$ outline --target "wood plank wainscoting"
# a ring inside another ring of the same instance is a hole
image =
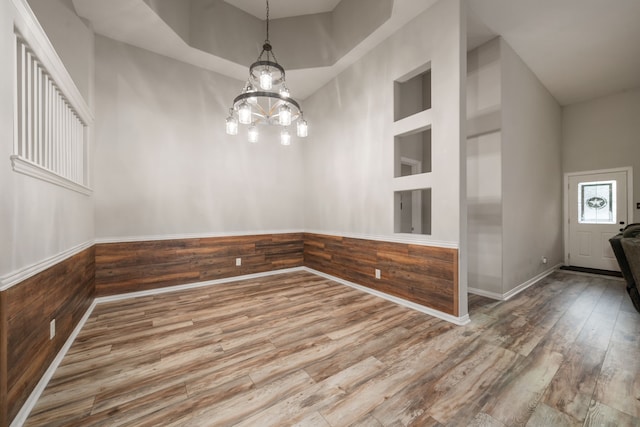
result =
[[[94,300],[95,254],[95,247],[92,246],[5,290],[0,293],[0,426],[7,426],[13,420]],[[50,340],[50,322],[55,318],[56,336]]]
[[[304,265],[308,267],[330,275],[429,307],[454,316],[458,316],[458,250],[455,249],[325,235],[305,233],[304,246]],[[381,269],[381,279],[375,279],[375,269]]]
[[[102,296],[126,293],[199,282],[302,266],[303,262],[303,233],[284,233],[257,235],[182,239],[112,243],[100,243],[96,245],[96,296]],[[242,266],[236,266],[236,258],[241,258]]]
[[[0,341],[2,348],[0,361],[0,427],[8,426],[26,401],[96,296],[114,295],[208,281],[303,266],[458,317],[458,253],[456,249],[298,232],[254,235],[106,243],[99,243],[0,293]],[[49,341],[49,321],[55,318],[57,331],[54,339]],[[381,279],[375,279],[375,268],[382,270]],[[241,266],[236,266],[236,258],[242,258]]]

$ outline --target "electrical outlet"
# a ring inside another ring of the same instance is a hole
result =
[[[375,269],[375,277],[376,279],[380,279],[381,277],[381,273],[379,269]]]
[[[56,331],[55,324],[55,319],[52,319],[50,323],[50,340],[54,338],[55,336]]]
[[[241,258],[236,258],[236,266],[241,266],[242,261]]]
[[[543,256],[541,259],[542,264],[547,264],[548,262],[548,261],[547,257]]]

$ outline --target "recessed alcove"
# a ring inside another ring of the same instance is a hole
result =
[[[431,152],[431,129],[427,129],[422,131],[394,137],[394,177],[400,177],[431,172],[432,171]]]
[[[394,233],[420,234],[427,235],[431,235],[431,188],[424,188],[414,190],[396,191],[394,194]]]
[[[400,120],[420,112],[431,109],[431,74],[430,63],[402,78],[394,81],[394,121]]]

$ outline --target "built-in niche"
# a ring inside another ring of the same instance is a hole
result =
[[[430,63],[420,69],[413,72],[408,77],[402,78],[394,82],[394,122],[431,108],[431,74]]]
[[[420,189],[400,191],[396,191],[394,195],[394,216],[395,220],[394,229],[394,233],[405,233],[431,235],[431,188]]]
[[[394,121],[393,125],[394,147],[394,227],[394,233],[431,235],[432,195],[432,131],[433,127],[431,109],[432,105],[431,92],[431,63],[429,62],[394,81]]]
[[[405,176],[431,172],[431,129],[427,129],[422,131],[395,137],[394,148],[394,177],[401,177]]]

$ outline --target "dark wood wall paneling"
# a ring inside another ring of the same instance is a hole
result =
[[[92,303],[94,298],[95,256],[95,247],[93,246],[77,254],[0,293],[0,376],[0,426],[7,426],[12,421]],[[56,336],[49,340],[50,323],[52,319],[56,319]]]
[[[458,316],[458,253],[456,249],[360,239],[305,233],[304,248],[304,265],[315,270],[432,308],[454,316]],[[381,269],[381,279],[375,279],[375,269]]]
[[[183,239],[137,242],[96,244],[96,291],[98,296],[112,295],[190,283],[212,280],[302,266],[304,261],[303,252],[303,233],[285,233],[260,235]],[[242,258],[242,266],[235,266],[236,258]]]
[[[458,312],[458,252],[452,249],[305,233],[259,235],[98,244],[5,291],[0,293],[0,343],[2,347],[0,360],[0,427],[4,427],[13,419],[96,296],[112,295],[304,266],[456,316]],[[56,337],[49,341],[49,321],[56,318]],[[375,279],[375,268],[381,269],[381,279]],[[242,266],[235,266],[236,258],[242,258]]]

